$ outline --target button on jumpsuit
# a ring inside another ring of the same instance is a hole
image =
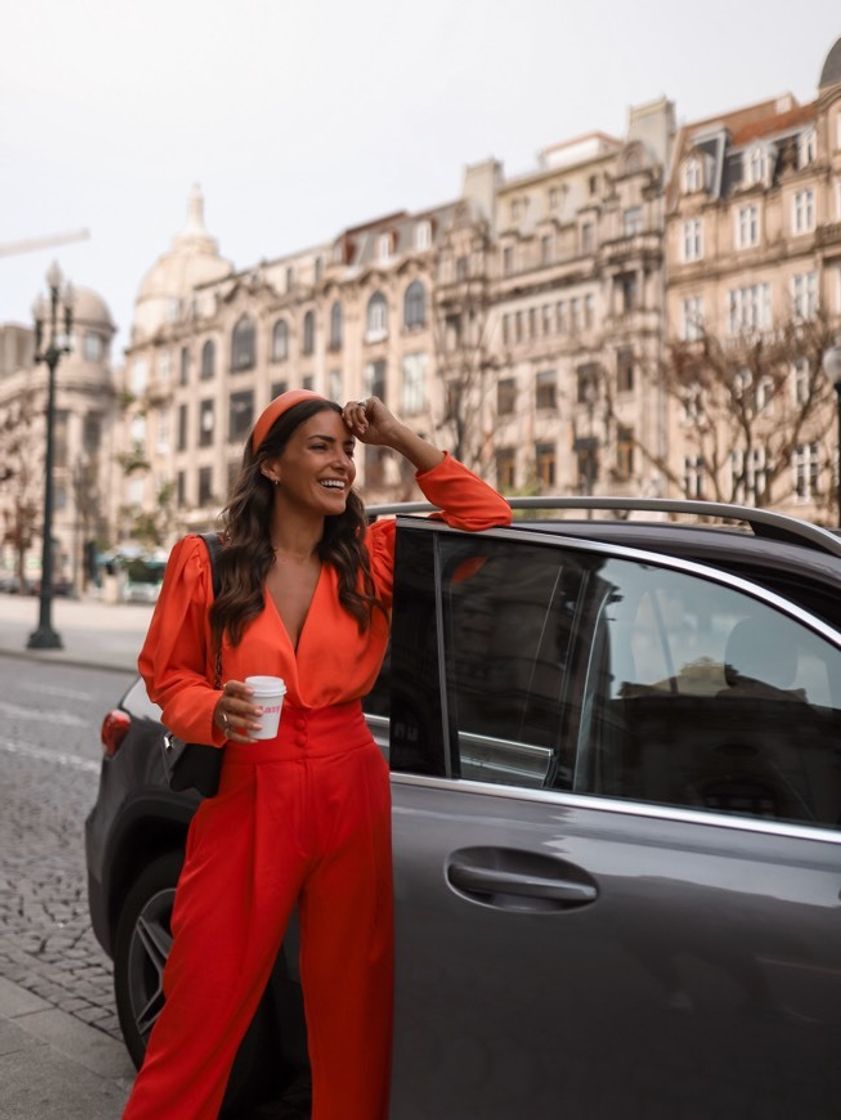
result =
[[[356,621],[339,604],[336,570],[324,563],[295,651],[270,594],[238,646],[222,641],[223,680],[265,674],[283,676],[288,688],[277,738],[248,744],[227,743],[218,795],[202,801],[191,823],[172,916],[173,945],[162,979],[167,1002],[150,1036],[145,1059],[124,1113],[124,1120],[216,1120],[236,1052],[264,991],[295,903],[300,907],[302,979],[313,1090],[312,1120],[386,1120],[391,1043],[393,950],[389,770],[362,717],[361,700],[375,683],[386,647],[389,622],[375,609],[369,629],[360,635]],[[214,670],[208,615],[213,590],[206,550],[199,537],[186,537],[174,547],[139,664],[151,698],[163,708],[163,723],[185,741],[225,744],[211,717],[221,692],[211,688]],[[472,531],[510,522],[510,509],[502,497],[447,454],[439,465],[416,476],[423,492],[452,526]],[[378,597],[391,608],[395,523],[383,520],[368,528],[365,541]]]

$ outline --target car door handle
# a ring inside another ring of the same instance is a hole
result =
[[[457,889],[470,894],[490,895],[503,894],[544,899],[560,903],[581,905],[595,900],[599,893],[594,886],[569,880],[453,862],[447,868],[448,881]]]

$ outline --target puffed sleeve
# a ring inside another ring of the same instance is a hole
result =
[[[432,517],[439,517],[452,527],[468,531],[475,531],[511,524],[512,513],[508,502],[495,490],[446,452],[441,462],[429,470],[416,474],[416,480],[425,497],[442,511]],[[378,594],[390,608],[393,592],[393,577],[396,523],[393,519],[375,522],[368,532],[368,545],[373,578]]]
[[[168,560],[161,591],[138,662],[139,671],[146,684],[150,698],[162,708],[164,725],[177,736],[189,742],[222,745],[224,737],[213,725],[212,714],[222,692],[212,687],[212,668],[209,655],[210,633],[208,612],[212,599],[212,581],[207,548],[199,537],[189,535],[175,545]]]

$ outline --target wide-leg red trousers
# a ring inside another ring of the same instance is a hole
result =
[[[249,745],[227,744],[219,795],[202,803],[190,825],[185,862],[176,891],[172,922],[174,941],[163,979],[166,1004],[151,1034],[145,1058],[124,1113],[124,1120],[216,1120],[236,1052],[263,993],[296,900],[300,905],[302,978],[313,1086],[313,1120],[383,1120],[387,1117],[392,1015],[393,919],[388,769],[356,703],[309,711],[284,705],[278,738]]]

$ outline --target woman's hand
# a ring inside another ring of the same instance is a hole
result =
[[[251,702],[252,690],[243,682],[232,680],[225,683],[222,694],[214,710],[213,717],[213,724],[221,730],[227,740],[242,743],[250,743],[255,741],[251,732],[260,729],[260,710]]]
[[[370,397],[362,401],[349,401],[344,407],[342,415],[346,425],[354,437],[366,445],[393,446],[403,426],[378,397]]]

